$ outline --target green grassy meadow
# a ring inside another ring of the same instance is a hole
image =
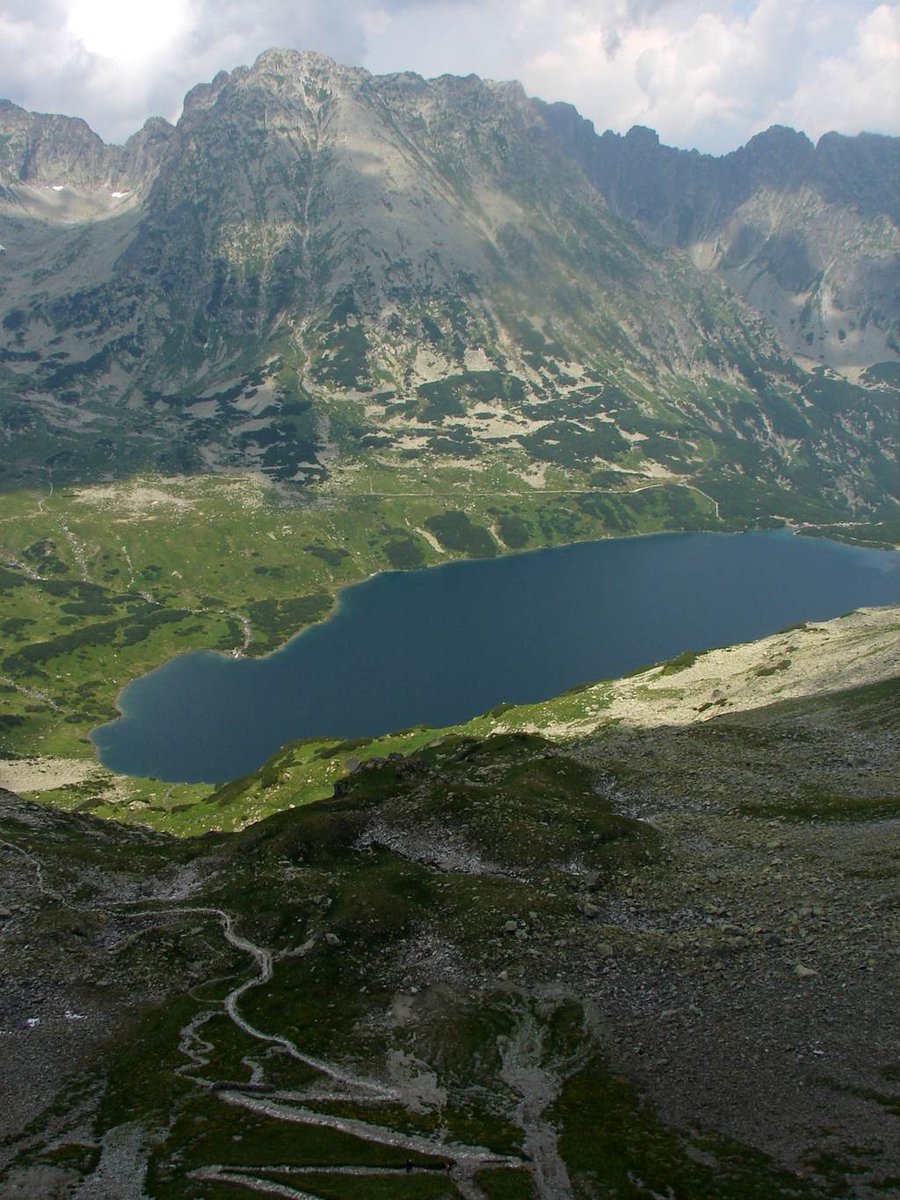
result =
[[[308,625],[327,618],[341,590],[379,571],[423,568],[463,557],[487,557],[587,539],[674,530],[739,528],[749,522],[721,516],[722,501],[691,483],[606,471],[601,478],[563,463],[546,462],[539,480],[526,476],[535,464],[496,453],[473,465],[431,454],[416,462],[367,454],[341,466],[315,487],[287,487],[255,475],[140,476],[112,483],[8,490],[0,498],[0,757],[95,761],[89,730],[115,717],[116,696],[127,684],[175,655],[199,649],[253,656],[271,653]],[[260,776],[219,789],[118,776],[97,768],[87,777],[52,779],[28,792],[65,809],[82,809],[183,834],[242,827],[289,802],[300,805],[329,795],[349,760],[411,751],[434,739],[434,730],[416,730],[378,739],[362,749],[331,742],[298,743],[285,748]],[[595,689],[589,700],[576,692],[504,715],[504,728],[543,727],[555,720],[574,721],[603,704]],[[470,736],[488,734],[497,712],[452,731]]]
[[[307,625],[328,617],[340,590],[378,571],[417,568],[457,558],[499,554],[626,531],[632,533],[715,523],[708,498],[671,485],[612,500],[630,504],[628,519],[585,509],[583,492],[533,490],[499,467],[473,481],[470,471],[434,467],[414,474],[374,468],[346,474],[339,486],[292,494],[251,476],[146,477],[109,485],[6,492],[0,519],[0,688],[3,696],[0,753],[6,757],[34,755],[91,758],[90,729],[114,717],[116,695],[128,683],[172,656],[200,648],[252,655],[270,653]],[[142,804],[151,795],[168,809],[196,798],[196,789],[166,788],[135,780],[121,795]],[[83,798],[70,790],[48,798],[71,808]]]

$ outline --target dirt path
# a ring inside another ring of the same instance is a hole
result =
[[[543,1113],[558,1096],[564,1072],[552,1071],[541,1065],[543,1057],[543,1035],[535,1019],[531,1017],[522,1022],[514,1035],[503,1042],[501,1078],[521,1097],[517,1114],[517,1122],[525,1135],[525,1148],[532,1162],[532,1175],[538,1200],[575,1200],[566,1167],[559,1153],[557,1130],[543,1119]]]
[[[491,1167],[530,1168],[530,1164],[517,1157],[498,1154],[484,1147],[453,1142],[424,1135],[408,1134],[369,1121],[336,1115],[309,1105],[317,1098],[327,1100],[343,1099],[363,1105],[404,1102],[401,1090],[306,1053],[287,1036],[258,1029],[241,1012],[241,1002],[251,990],[270,983],[276,970],[272,951],[237,932],[232,914],[216,906],[184,905],[145,908],[146,899],[89,906],[74,904],[49,884],[41,859],[15,844],[2,839],[0,849],[20,855],[34,871],[38,893],[76,911],[95,911],[99,907],[126,920],[144,921],[155,924],[175,918],[195,916],[216,918],[229,945],[251,959],[254,973],[227,993],[223,1001],[195,1015],[180,1031],[179,1049],[189,1062],[178,1073],[217,1095],[223,1102],[272,1119],[328,1129],[377,1145],[445,1160],[445,1170],[465,1200],[486,1200],[474,1177],[478,1171]],[[245,1037],[277,1047],[324,1078],[329,1089],[311,1088],[297,1093],[283,1090],[262,1093],[261,1071],[246,1086],[201,1076],[215,1046],[201,1032],[208,1021],[223,1010]],[[272,1174],[270,1168],[250,1168],[213,1164],[192,1172],[192,1179],[240,1184],[253,1191],[305,1200],[320,1200],[315,1194],[260,1176],[261,1171]],[[138,1188],[140,1183],[134,1170],[122,1171],[116,1127],[108,1131],[111,1141],[98,1169],[84,1180],[77,1195],[113,1196],[111,1181],[126,1177]],[[333,1166],[284,1168],[292,1175],[314,1174],[391,1175],[406,1173],[407,1167],[363,1167],[340,1163]],[[128,1126],[129,1162],[145,1164],[135,1127]],[[312,951],[317,940],[311,936],[298,953]],[[422,1174],[429,1168],[409,1164],[409,1170]]]
[[[303,1093],[277,1091],[264,1095],[216,1080],[204,1080],[193,1074],[189,1077],[215,1091],[223,1102],[277,1120],[331,1129],[373,1144],[392,1147],[414,1154],[447,1158],[450,1175],[467,1200],[482,1200],[483,1194],[473,1179],[478,1170],[494,1167],[530,1168],[521,1158],[497,1154],[485,1148],[402,1133],[386,1126],[324,1112],[304,1105],[311,1097]],[[292,1040],[281,1034],[261,1031],[243,1016],[238,1005],[250,990],[270,982],[275,972],[272,952],[236,932],[232,915],[216,907],[181,906],[164,909],[142,910],[126,914],[131,917],[149,919],[187,915],[215,916],[219,920],[226,942],[252,958],[257,973],[230,991],[221,1005],[236,1027],[252,1039],[277,1046],[342,1089],[341,1097],[362,1103],[403,1102],[400,1090],[354,1074],[334,1064],[303,1052]],[[191,1178],[239,1183],[252,1190],[307,1200],[319,1200],[312,1194],[246,1173],[251,1168],[233,1168],[216,1163],[193,1172]],[[199,1032],[214,1012],[199,1013],[181,1032],[180,1048],[196,1070],[205,1065],[213,1045],[203,1040]],[[320,1169],[321,1173],[368,1174],[388,1175],[399,1173],[395,1167],[361,1169],[346,1164]],[[306,1167],[290,1168],[292,1174],[305,1173]],[[316,944],[312,938],[303,949],[309,951]],[[562,1199],[570,1193],[558,1192]]]
[[[467,1172],[492,1167],[518,1167],[523,1165],[522,1160],[513,1156],[499,1155],[485,1148],[435,1140],[424,1136],[403,1134],[389,1128],[353,1118],[347,1118],[321,1112],[300,1106],[289,1105],[279,1102],[279,1092],[267,1097],[232,1090],[224,1090],[219,1093],[225,1102],[252,1112],[295,1123],[327,1128],[356,1137],[371,1143],[404,1150],[417,1154],[450,1158],[457,1169]]]
[[[467,1188],[465,1179],[454,1176],[453,1171],[413,1165],[402,1167],[343,1166],[271,1167],[224,1167],[219,1164],[191,1172],[191,1178],[209,1182],[232,1182],[264,1194],[287,1197],[291,1200],[321,1200],[317,1195],[280,1182],[272,1177],[282,1175],[298,1176],[335,1175],[362,1178],[373,1177],[377,1178],[408,1177],[412,1175],[431,1176],[444,1173],[456,1183],[465,1197],[482,1196],[481,1189],[477,1189],[473,1192]]]
[[[273,957],[271,952],[236,933],[232,916],[217,907],[180,906],[171,908],[142,910],[123,913],[127,918],[148,919],[189,915],[214,916],[221,922],[224,938],[231,945],[252,958],[257,968],[257,974],[233,989],[222,1002],[225,1011],[234,1024],[246,1035],[256,1040],[279,1046],[292,1057],[344,1087],[365,1092],[369,1101],[374,1097],[386,1100],[398,1100],[400,1095],[395,1090],[385,1085],[356,1076],[328,1062],[305,1054],[289,1039],[279,1034],[269,1034],[255,1027],[241,1015],[238,1006],[242,997],[250,990],[268,983],[273,977]],[[199,1061],[202,1057],[187,1050],[201,1025],[208,1019],[209,1014],[201,1014],[181,1030],[182,1049]]]

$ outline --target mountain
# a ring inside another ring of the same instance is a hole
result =
[[[719,158],[662,146],[653,130],[635,126],[625,137],[606,131],[600,138],[570,105],[545,105],[544,114],[617,214],[636,225],[655,245],[681,247],[702,270],[714,271],[768,320],[791,353],[832,366],[864,368],[879,360],[896,361],[900,323],[900,148],[899,139],[870,134],[848,137],[829,132],[815,145],[802,133],[776,126],[752,138],[745,147]]]
[[[8,203],[35,201],[23,188],[49,187],[56,191],[61,178],[67,183],[57,190],[101,193],[124,189],[131,190],[143,180],[150,181],[156,173],[160,152],[172,130],[169,123],[159,118],[152,119],[122,147],[107,145],[82,120],[56,115],[30,113],[6,100],[0,100],[0,127],[3,131],[0,158],[0,186]],[[68,197],[61,196],[58,204],[63,204]]]
[[[9,1197],[286,1195],[497,1200],[683,1197],[874,1200],[892,1190],[898,1164],[895,976],[897,849],[897,609],[804,626],[756,643],[677,660],[551,703],[530,732],[509,727],[526,711],[502,713],[493,737],[437,731],[413,753],[384,756],[350,742],[291,747],[242,788],[280,788],[282,810],[236,833],[181,839],[34,804],[0,791],[0,849],[5,873],[0,935],[5,955],[1,1165]],[[292,809],[290,757],[311,750],[339,767],[333,799]],[[231,784],[212,800],[227,809],[241,798]]]
[[[744,522],[772,516],[838,520],[893,516],[891,438],[896,419],[894,258],[897,246],[894,142],[890,139],[827,139],[803,157],[788,148],[802,136],[772,130],[722,161],[666,150],[647,131],[599,137],[571,110],[530,100],[518,84],[405,74],[377,77],[313,54],[275,50],[190,92],[176,128],[152,120],[122,148],[106,147],[81,122],[1,108],[0,395],[7,481],[98,480],[149,468],[169,473],[252,468],[286,484],[320,480],[350,465],[401,467],[410,459],[527,476],[556,470],[570,487],[617,491],[666,479],[689,508]],[[812,315],[792,328],[785,313],[803,300],[834,317],[820,347]],[[859,368],[851,381],[826,369],[845,358]],[[811,283],[823,255],[833,262],[826,285]],[[757,214],[767,207],[788,213],[769,226]],[[821,363],[793,358],[799,344]]]

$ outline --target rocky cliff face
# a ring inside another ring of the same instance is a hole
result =
[[[132,189],[147,184],[155,175],[161,154],[172,128],[169,123],[159,118],[152,118],[122,147],[107,145],[80,119],[57,115],[30,113],[6,100],[0,99],[0,177],[7,188],[19,185],[98,190]]]
[[[114,147],[109,147],[81,120],[62,116],[30,113],[5,100],[0,100],[0,128],[2,132],[0,163],[5,184],[55,184],[62,178],[90,188],[109,183],[111,175],[119,175],[116,169],[119,156]]]
[[[666,273],[633,233],[610,216],[605,204],[518,86],[446,78],[429,83],[414,76],[371,77],[364,71],[342,69],[320,56],[274,51],[263,55],[251,69],[223,76],[191,93],[159,175],[147,198],[139,233],[118,266],[117,278],[132,292],[135,276],[163,297],[171,312],[191,311],[192,337],[206,345],[224,337],[266,335],[279,326],[290,328],[310,364],[310,380],[356,385],[385,372],[395,384],[412,365],[420,345],[433,347],[445,372],[462,363],[466,350],[484,350],[495,365],[502,353],[520,354],[528,335],[516,331],[516,322],[561,324],[568,348],[609,350],[624,339],[629,357],[660,359],[686,367],[704,338]]]
[[[867,366],[880,359],[896,360],[900,322],[900,295],[896,283],[900,269],[900,144],[897,139],[868,134],[852,137],[828,133],[815,146],[804,134],[774,126],[734,153],[718,158],[663,146],[654,131],[636,126],[624,137],[608,132],[601,136],[568,105],[543,106],[546,118],[617,213],[634,222],[654,244],[685,248],[698,268],[716,271],[776,328],[785,345],[799,355],[837,367]]]
[[[600,138],[570,109],[530,101],[518,85],[404,74],[378,78],[313,54],[269,50],[254,63],[192,90],[176,129],[154,120],[122,148],[106,147],[80,122],[0,109],[5,189],[0,206],[0,395],[6,440],[17,445],[16,461],[87,476],[149,464],[167,471],[250,465],[283,479],[305,479],[372,444],[472,460],[489,453],[577,471],[695,472],[717,459],[738,485],[793,487],[797,465],[827,464],[816,484],[851,506],[883,504],[886,463],[871,461],[871,429],[885,427],[893,399],[882,390],[850,389],[838,429],[833,409],[806,393],[844,386],[804,374],[779,342],[775,328],[811,355],[818,347],[814,310],[838,323],[833,340],[876,362],[889,355],[891,253],[896,233],[888,188],[876,186],[883,139],[824,141],[815,151],[802,135],[776,130],[722,161],[663,149],[649,130]],[[839,199],[844,150],[869,166],[855,198]],[[855,305],[855,328],[839,305]],[[100,434],[86,449],[85,427]]]

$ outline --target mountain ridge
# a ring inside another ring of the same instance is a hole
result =
[[[772,318],[781,336],[795,352],[837,363],[850,362],[855,328],[873,316],[886,335],[885,345],[896,353],[898,241],[895,228],[900,217],[900,140],[866,132],[850,138],[830,131],[813,144],[806,135],[779,125],[757,134],[739,149],[717,157],[663,147],[654,131],[635,127],[623,137],[608,131],[597,138],[592,125],[567,106],[549,105],[547,118],[568,135],[593,181],[619,213],[635,220],[657,244],[683,246],[704,269],[719,269],[742,296]],[[886,245],[873,313],[864,315],[859,299],[861,259],[852,252],[866,221],[880,218],[888,223],[881,227]],[[780,289],[780,308],[759,288],[759,276],[771,278]],[[760,200],[768,189],[787,198],[772,213]],[[829,300],[823,290],[827,281],[833,306],[842,312],[843,327],[829,322]],[[802,295],[804,307],[785,308],[786,301]],[[852,209],[857,220],[839,219],[839,209]],[[838,224],[840,238],[827,237],[829,224]]]
[[[677,473],[722,502],[730,492],[741,516],[790,511],[784,484],[824,503],[831,519],[890,506],[885,443],[863,432],[890,428],[893,395],[879,375],[857,388],[793,357],[779,341],[779,320],[752,308],[718,272],[681,246],[657,245],[641,222],[618,216],[552,118],[557,109],[528,99],[520,85],[444,76],[430,82],[408,73],[379,77],[307,52],[269,51],[252,66],[225,73],[191,91],[177,127],[151,123],[119,152],[135,173],[126,188],[107,150],[81,125],[7,112],[6,203],[0,206],[0,401],[10,458],[63,480],[137,470],[258,469],[283,482],[316,481],[342,465],[416,452],[482,468],[490,460],[538,469],[554,461],[579,485],[588,467],[627,483],[623,470]],[[844,354],[884,354],[891,309],[874,303],[856,331],[833,333]],[[855,241],[852,287],[868,296],[859,261],[877,275],[892,242],[880,232],[883,215]],[[802,246],[794,281],[789,257],[755,286],[786,311],[801,302],[790,287],[805,283]],[[85,178],[103,186],[21,182],[11,169],[48,179],[86,144]],[[485,436],[477,414],[491,404],[508,437]],[[61,127],[73,136],[54,158],[43,138]],[[731,272],[755,271],[755,250]],[[860,219],[844,207],[841,220],[857,228]]]

